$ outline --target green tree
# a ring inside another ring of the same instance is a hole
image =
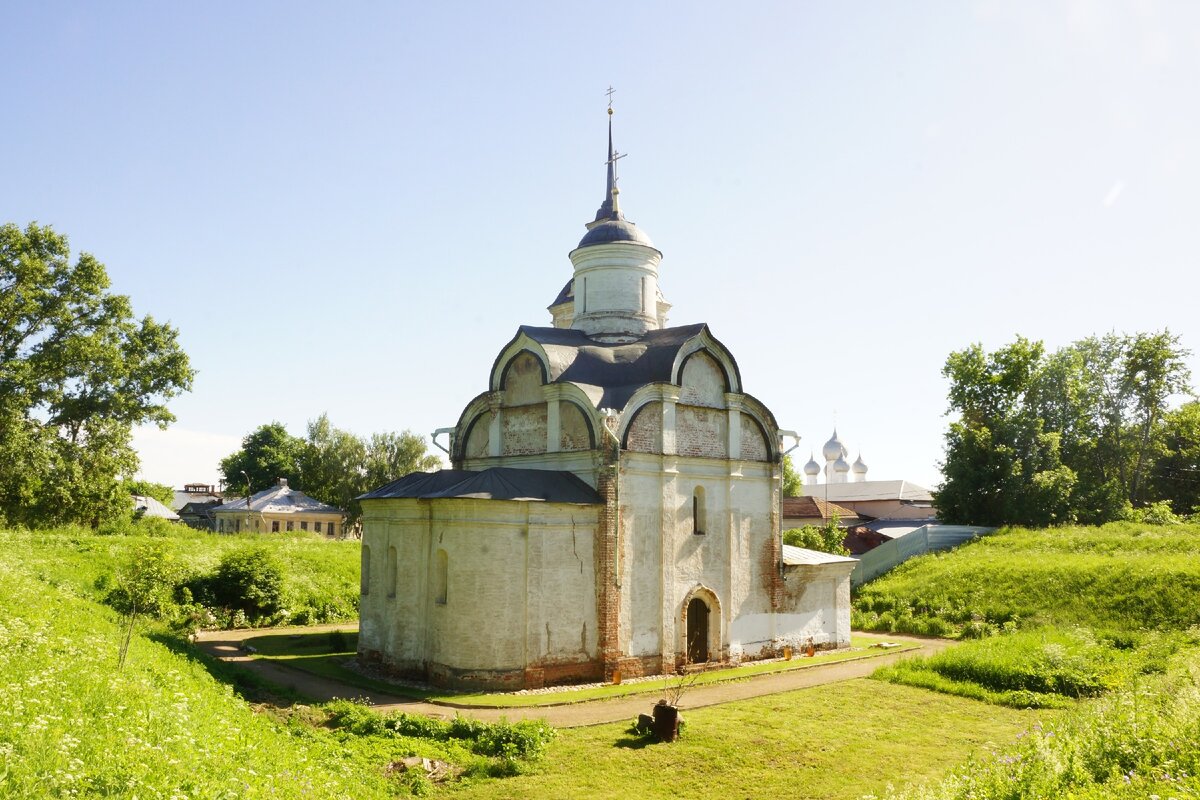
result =
[[[248,474],[255,492],[274,485],[278,477],[287,478],[291,486],[322,502],[341,508],[346,514],[346,525],[354,526],[361,517],[360,495],[412,472],[435,470],[442,464],[438,456],[428,453],[424,439],[411,431],[375,433],[366,439],[334,426],[326,413],[308,423],[306,438],[292,437],[279,422],[261,426],[244,439],[242,448],[221,461],[220,468],[228,486],[244,491],[243,470]]]
[[[305,441],[288,433],[285,427],[277,421],[261,426],[243,438],[241,449],[221,460],[219,467],[226,485],[231,491],[240,492],[246,490],[246,478],[249,477],[249,491],[257,492],[275,485],[279,477],[287,479],[291,487],[304,489],[301,469],[304,455]]]
[[[845,531],[839,527],[839,520],[836,513],[822,526],[806,525],[796,529],[790,529],[783,532],[783,544],[838,555],[849,555],[849,551],[844,547]]]
[[[306,493],[322,502],[342,508],[352,520],[358,518],[360,511],[356,498],[365,491],[367,449],[362,439],[347,431],[333,427],[325,413],[309,422],[301,460]]]
[[[306,492],[317,499],[339,507],[347,512],[347,525],[355,525],[361,517],[361,505],[357,497],[409,473],[437,469],[441,463],[438,457],[428,453],[424,439],[410,431],[376,433],[365,439],[333,426],[325,413],[308,425],[308,435],[302,460]]]
[[[151,497],[169,507],[174,500],[174,490],[170,486],[141,479],[124,481],[122,488],[124,492],[131,495],[146,496]]]
[[[1188,391],[1190,375],[1185,359],[1189,352],[1180,346],[1179,339],[1165,330],[1161,333],[1149,334],[1140,333],[1128,338],[1122,373],[1122,384],[1131,407],[1136,444],[1136,459],[1133,466],[1129,496],[1134,504],[1140,505],[1145,501],[1144,476],[1152,455],[1156,427],[1166,413],[1168,400],[1171,396]]]
[[[124,666],[134,630],[139,619],[146,616],[167,617],[176,607],[174,597],[177,586],[183,578],[183,569],[164,542],[145,542],[133,548],[124,564],[118,569],[113,587],[104,600],[122,614],[125,632],[118,656],[118,670]]]
[[[363,491],[367,492],[413,472],[427,472],[440,468],[442,461],[437,455],[428,452],[425,439],[409,429],[400,433],[388,432],[373,434],[366,443],[365,483]]]
[[[37,526],[76,522],[97,526],[129,505],[119,480],[132,475],[138,464],[129,436],[134,425],[154,423],[164,427],[173,420],[165,401],[191,388],[193,372],[178,342],[177,330],[148,316],[136,320],[128,297],[110,293],[106,268],[90,254],[80,254],[72,264],[67,239],[50,228],[31,224],[22,230],[13,224],[0,225],[0,488],[0,514],[6,522]]]
[[[1163,422],[1162,446],[1164,451],[1154,464],[1150,479],[1151,493],[1158,499],[1170,502],[1175,513],[1180,515],[1200,513],[1200,402],[1192,401],[1166,415]]]
[[[1071,511],[1070,494],[1075,482],[1075,472],[1061,462],[1059,434],[1046,431],[1036,409],[1030,406],[1031,390],[1042,367],[1043,344],[1018,337],[1017,341],[988,355],[979,343],[950,355],[942,373],[950,382],[950,412],[959,414],[946,433],[946,456],[941,468],[946,481],[934,494],[940,517],[946,522],[991,525],[1010,524],[1045,525],[1069,520]]]
[[[1047,356],[1041,344],[1022,339],[989,355],[978,345],[950,355],[943,373],[950,381],[950,412],[958,415],[946,434],[945,482],[936,496],[942,518],[953,522],[1049,524],[1075,519],[1092,524],[1118,519],[1162,493],[1162,487],[1145,476],[1156,472],[1157,460],[1163,456],[1164,423],[1170,397],[1188,391],[1187,351],[1169,331],[1123,335],[1114,333],[1082,339]]]
[[[782,463],[782,495],[788,497],[797,497],[803,495],[803,481],[801,475],[794,470],[794,465],[790,455],[784,455]]]

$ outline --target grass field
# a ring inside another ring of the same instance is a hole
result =
[[[1200,797],[1200,659],[1192,653],[1176,660],[1166,673],[1139,676],[1127,686],[1076,708],[1053,723],[1036,726],[1018,741],[991,753],[978,753],[945,777],[922,786],[881,793],[890,800],[1009,800],[1015,798],[1072,798],[1076,800],[1162,800]]]
[[[365,709],[346,715],[345,706],[274,708],[250,704],[233,690],[221,665],[203,662],[151,630],[136,634],[125,670],[115,668],[121,633],[116,612],[94,601],[89,586],[120,551],[105,537],[92,542],[73,533],[22,541],[22,533],[5,533],[0,550],[0,795],[7,799],[82,796],[189,798],[383,798],[431,788],[407,780],[388,767],[407,755],[444,759],[463,771],[456,782],[435,792],[470,797],[628,797],[730,796],[857,797],[906,776],[935,778],[985,744],[1010,742],[1037,720],[1048,721],[1053,713],[988,708],[976,702],[873,681],[862,681],[689,712],[684,739],[673,745],[647,744],[618,725],[562,731],[535,762],[486,754],[471,740],[406,735],[383,724],[362,724]],[[483,733],[481,741],[504,740],[504,730]],[[89,561],[80,554],[98,552],[103,556]]]
[[[928,657],[915,657],[878,670],[872,677],[1018,708],[1037,707],[1069,707],[1074,699],[1092,697],[1131,685],[1140,675],[1164,673],[1178,652],[1194,650],[1200,642],[1200,632],[1137,632],[1121,637],[1120,642],[1098,637],[1085,628],[1060,629],[1043,627],[972,641]]]
[[[246,640],[257,652],[255,657],[279,662],[296,669],[363,689],[399,696],[463,706],[505,708],[532,707],[575,703],[647,693],[660,693],[679,679],[672,677],[655,680],[583,688],[543,694],[491,693],[458,693],[416,687],[368,677],[345,665],[355,654],[357,633],[347,631],[340,633],[272,633]],[[916,649],[920,645],[908,643],[886,650],[871,647],[876,640],[864,637],[852,636],[852,649],[840,652],[820,653],[812,657],[796,657],[789,661],[769,661],[695,674],[689,678],[691,685],[704,685],[724,681],[745,679],[757,675],[795,670],[830,663],[864,658]]]
[[[98,602],[96,580],[115,567],[138,537],[101,537],[78,531],[37,534],[0,532],[0,796],[10,799],[101,796],[125,798],[378,798],[425,792],[472,798],[569,797],[740,797],[857,798],[867,795],[920,799],[1052,797],[1200,797],[1200,663],[1188,625],[1198,601],[1189,579],[1196,528],[1143,531],[1110,527],[1046,532],[1014,531],[960,551],[912,565],[867,587],[898,618],[939,619],[983,634],[1005,629],[1006,635],[963,644],[910,672],[993,690],[1070,697],[1066,709],[1021,710],[880,680],[860,680],[690,711],[682,740],[672,745],[650,744],[621,724],[566,730],[550,741],[524,728],[386,718],[344,702],[315,707],[252,705],[232,688],[235,679],[222,665],[200,661],[164,631],[136,634],[125,669],[116,666],[121,633],[116,612]],[[327,542],[276,540],[293,596],[356,588],[357,559]],[[458,779],[440,788],[406,777],[393,767],[408,755],[454,763]],[[213,565],[234,538],[184,534],[169,540],[188,563]],[[326,647],[349,652],[353,639],[324,637]],[[1100,635],[1071,627],[1106,620]],[[1059,629],[1040,633],[1031,621],[1056,623]],[[276,654],[307,658],[294,646]],[[999,570],[990,582],[981,562]]]
[[[448,791],[448,796],[470,798],[753,798],[858,798],[866,793],[883,791],[887,785],[936,778],[971,755],[1011,744],[1038,723],[1047,725],[1058,712],[1001,710],[968,700],[862,679],[687,712],[684,734],[675,744],[649,744],[628,732],[628,725],[614,724],[562,731],[533,774]]]
[[[1057,723],[1036,729],[1016,743],[973,759],[928,786],[881,793],[884,797],[913,800],[998,800],[1002,798],[1200,798],[1200,670],[1200,525],[1145,526],[1123,523],[1094,528],[1006,529],[955,551],[917,558],[862,588],[854,600],[854,624],[880,631],[941,631],[979,639],[925,659],[915,659],[880,671],[876,677],[1000,704],[1070,706]]]
[[[0,531],[0,547],[28,566],[39,579],[84,597],[101,600],[104,593],[99,587],[110,580],[135,547],[149,540],[163,543],[193,575],[211,571],[225,553],[251,545],[265,548],[281,563],[285,576],[284,595],[288,613],[282,622],[302,624],[357,620],[360,559],[360,547],[358,541],[327,541],[312,535],[275,534],[270,536],[247,534],[215,534],[173,525],[170,536],[121,535],[101,536],[81,528],[32,532]]]
[[[915,558],[860,589],[854,598],[852,623],[856,629],[975,636],[1027,626],[1081,626],[1118,636],[1123,632],[1141,630],[1183,630],[1200,622],[1200,525],[1151,526],[1117,522],[1098,528],[1073,527],[1041,530],[1005,529],[955,550]]]

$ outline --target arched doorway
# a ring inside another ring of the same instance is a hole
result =
[[[692,663],[705,663],[709,661],[709,624],[710,610],[706,602],[699,597],[695,597],[687,604],[686,615],[686,642],[687,662]]]

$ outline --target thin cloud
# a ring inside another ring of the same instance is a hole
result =
[[[1103,202],[1104,207],[1109,208],[1113,207],[1122,193],[1125,187],[1124,181],[1118,179],[1112,186],[1104,197]]]

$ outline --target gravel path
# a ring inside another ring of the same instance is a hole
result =
[[[268,681],[320,702],[338,698],[361,698],[381,712],[400,711],[447,719],[459,714],[489,721],[499,720],[544,719],[554,727],[575,727],[631,720],[641,713],[648,713],[659,697],[654,693],[552,706],[508,708],[455,707],[416,700],[363,689],[287,667],[277,662],[255,659],[241,650],[242,641],[256,636],[296,632],[312,633],[339,629],[354,631],[354,626],[327,625],[290,629],[215,631],[201,632],[195,645],[213,656],[247,669]],[[948,640],[904,636],[861,633],[857,635],[879,640],[920,644],[920,650],[819,665],[800,669],[693,687],[687,690],[679,705],[684,710],[741,700],[867,676],[877,668],[914,653],[929,655],[955,644]]]

